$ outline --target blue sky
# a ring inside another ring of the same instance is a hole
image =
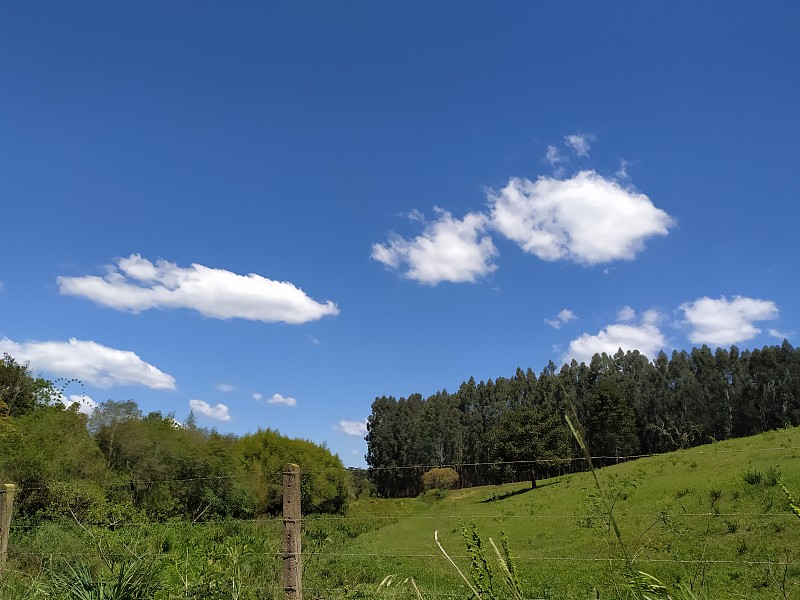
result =
[[[363,422],[376,396],[453,390],[472,375],[477,381],[606,351],[636,348],[648,355],[697,345],[753,347],[795,340],[800,327],[797,308],[798,144],[800,137],[800,7],[795,3],[640,3],[483,3],[36,2],[4,4],[0,11],[0,200],[3,210],[0,264],[0,347],[47,377],[79,378],[65,393],[91,401],[136,399],[143,411],[173,412],[182,421],[193,406],[201,425],[239,434],[265,427],[326,444],[349,465],[364,465]]]

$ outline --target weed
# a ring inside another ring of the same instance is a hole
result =
[[[759,471],[751,470],[747,470],[743,475],[743,479],[747,484],[752,485],[757,485],[762,482],[763,474]]]
[[[781,472],[779,468],[774,466],[769,466],[766,470],[764,474],[764,484],[768,486],[773,487],[779,484],[781,475]]]
[[[675,498],[676,500],[681,498],[687,495],[691,492],[690,488],[686,487],[683,488],[675,492]]]

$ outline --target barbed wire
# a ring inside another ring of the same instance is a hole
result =
[[[424,463],[388,466],[348,467],[347,470],[353,472],[373,472],[441,468],[463,469],[469,467],[510,466],[517,466],[547,464],[558,465],[569,463],[585,463],[589,460],[596,461],[606,461],[610,460],[625,462],[645,458],[672,456],[676,458],[682,458],[686,455],[751,454],[770,452],[789,452],[800,451],[800,447],[788,446],[774,446],[774,447],[722,450],[700,450],[696,448],[681,449],[665,453],[652,453],[621,455],[596,455],[588,458],[584,456],[568,456],[505,461],[487,461],[436,463]],[[231,480],[241,477],[238,473],[228,475],[201,476],[180,478],[142,479],[130,479],[114,482],[79,482],[79,485],[96,485],[105,489],[155,485],[160,484]],[[33,486],[17,485],[17,492],[45,491],[53,484],[64,484],[73,482],[58,480],[48,480]],[[282,469],[264,478],[265,480],[275,484],[281,483]]]
[[[399,514],[371,515],[329,515],[315,514],[303,516],[301,520],[305,523],[332,521],[347,521],[367,523],[378,520],[409,520],[432,521],[457,520],[492,520],[496,521],[517,520],[579,519],[598,518],[603,516],[595,513],[509,515],[500,513],[482,514],[404,515]],[[104,525],[91,525],[87,526],[103,530],[114,530],[154,528],[187,527],[209,528],[214,526],[225,527],[237,525],[278,525],[284,521],[283,516],[266,515],[249,519],[226,519],[191,522],[187,521],[110,522]],[[785,518],[793,521],[796,517],[791,511],[779,512],[681,512],[673,513],[664,511],[656,513],[623,513],[617,516],[626,519],[642,518],[657,519],[667,517],[673,519],[684,518],[727,517]],[[46,522],[35,524],[11,524],[10,530],[32,530],[44,527],[53,522]]]
[[[653,453],[622,455],[599,455],[587,457],[583,456],[556,457],[506,461],[453,462],[449,463],[425,463],[409,465],[381,466],[361,468],[350,467],[349,470],[371,472],[376,471],[418,469],[445,468],[455,468],[502,465],[561,464],[561,463],[612,460],[623,462],[645,458],[673,456],[681,457],[685,454],[713,455],[720,454],[744,454],[761,453],[769,451],[800,451],[800,447],[788,446],[775,446],[777,447],[724,450],[699,450],[695,448],[681,449],[663,453]]]

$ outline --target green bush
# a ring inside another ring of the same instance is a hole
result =
[[[436,489],[453,489],[459,480],[459,476],[457,472],[451,468],[434,468],[424,473],[422,479],[423,487],[425,490]]]

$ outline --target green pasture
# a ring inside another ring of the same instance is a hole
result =
[[[474,586],[477,577],[488,590],[482,597],[510,598],[501,563],[489,540],[503,553],[502,537],[506,537],[511,566],[523,598],[632,598],[623,551],[610,524],[605,502],[590,473],[578,473],[540,481],[537,490],[524,483],[435,492],[411,499],[361,499],[352,501],[346,516],[308,516],[303,523],[304,598],[469,598],[472,593],[434,540],[435,531],[444,550]],[[612,507],[625,549],[635,569],[657,577],[671,597],[678,599],[681,585],[699,598],[800,599],[800,519],[793,513],[781,483],[797,498],[800,494],[800,429],[794,428],[713,444],[598,469],[597,473],[605,498]],[[0,586],[1,598],[203,598],[282,599],[280,584],[280,520],[268,518],[254,521],[125,523],[112,530],[87,527],[68,519],[29,527],[15,521],[9,546],[9,562]],[[112,583],[127,572],[149,595],[112,596]],[[69,584],[85,581],[95,595],[79,595]]]

